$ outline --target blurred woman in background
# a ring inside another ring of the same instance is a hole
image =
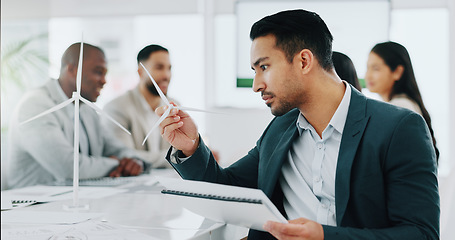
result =
[[[436,154],[437,159],[439,159],[439,151],[436,146],[436,142],[431,124],[431,119],[429,114],[424,105],[415,77],[409,54],[405,47],[397,43],[388,41],[378,44],[374,46],[369,55],[367,65],[367,71],[365,77],[368,90],[379,94],[383,100],[397,106],[406,108],[418,113],[423,117],[427,124],[431,134]]]

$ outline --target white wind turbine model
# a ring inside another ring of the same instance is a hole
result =
[[[177,109],[185,111],[197,111],[201,112],[214,113],[214,112],[185,107],[177,106],[177,107],[171,104],[163,93],[154,79],[149,72],[142,63],[141,61],[140,64],[147,74],[151,80],[160,96],[163,101],[168,107],[161,117],[158,120],[148,133],[144,139],[142,145],[144,145],[146,141],[155,128],[157,128],[160,123],[167,117],[172,109]]]
[[[80,53],[79,57],[77,73],[76,78],[76,92],[73,93],[71,98],[27,120],[20,124],[24,124],[34,120],[48,114],[58,110],[74,102],[74,155],[73,188],[73,206],[68,206],[72,209],[83,207],[79,205],[78,197],[79,183],[79,101],[83,102],[93,109],[99,114],[101,114],[114,123],[130,135],[132,134],[120,124],[111,117],[105,113],[97,106],[93,103],[86,99],[82,97],[80,93],[81,87],[82,70],[83,52],[83,45],[84,43],[82,39],[80,46]]]

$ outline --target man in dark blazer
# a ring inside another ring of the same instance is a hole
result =
[[[439,198],[436,171],[435,154],[430,134],[422,117],[410,111],[367,98],[336,75],[331,60],[331,47],[332,37],[327,27],[317,14],[302,10],[291,10],[265,17],[253,25],[250,36],[253,41],[251,49],[251,65],[256,74],[252,89],[260,94],[275,116],[253,149],[244,157],[227,168],[221,168],[217,163],[199,135],[195,124],[185,112],[174,109],[160,125],[161,135],[173,145],[166,157],[183,178],[262,189],[287,219],[291,218],[288,224],[269,222],[264,225],[265,232],[251,230],[247,239],[371,239],[439,239]],[[328,201],[322,205],[326,210],[333,200],[333,212],[314,209],[308,200]],[[291,186],[296,178],[302,179],[296,189]],[[320,168],[313,167],[318,158],[323,159]],[[160,107],[156,111],[161,117],[166,107]],[[318,177],[312,178],[322,169],[322,180]],[[303,206],[308,206],[304,212],[298,209]],[[294,216],[302,212],[309,215]],[[332,133],[340,137],[333,137],[326,132]],[[311,139],[319,140],[315,145]],[[294,166],[294,170],[289,170],[288,166]],[[299,169],[304,165],[308,169]]]

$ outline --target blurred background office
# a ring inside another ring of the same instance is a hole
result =
[[[446,187],[447,178],[454,178],[455,137],[455,95],[450,93],[455,91],[455,69],[448,66],[455,66],[455,0],[369,0],[296,0],[282,1],[274,0],[126,0],[1,0],[1,163],[3,172],[7,164],[5,156],[8,143],[6,137],[11,113],[17,101],[26,90],[41,85],[50,78],[58,78],[61,55],[68,45],[81,40],[82,33],[86,42],[100,46],[105,50],[108,61],[107,82],[96,104],[101,107],[111,99],[134,87],[138,81],[135,56],[142,47],[152,43],[163,45],[173,52],[171,56],[173,80],[168,93],[185,106],[227,113],[221,114],[190,113],[196,121],[203,136],[213,148],[218,150],[221,165],[226,166],[245,154],[253,146],[272,116],[258,94],[254,94],[250,87],[253,74],[250,68],[248,32],[253,22],[264,16],[281,10],[299,8],[315,11],[325,20],[334,36],[333,50],[342,52],[351,58],[357,70],[363,93],[370,97],[379,99],[379,97],[365,89],[364,78],[369,51],[376,43],[391,40],[403,44],[409,51],[422,97],[432,118],[434,130],[440,152],[439,169],[442,192]],[[2,173],[2,190],[4,185]]]

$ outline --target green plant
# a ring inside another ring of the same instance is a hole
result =
[[[35,79],[37,75],[47,74],[49,61],[47,56],[47,52],[44,52],[40,49],[33,47],[33,42],[47,38],[48,34],[45,33],[36,35],[26,39],[12,42],[6,45],[1,47],[1,90],[4,94],[11,83],[22,90],[26,89],[29,83]]]

